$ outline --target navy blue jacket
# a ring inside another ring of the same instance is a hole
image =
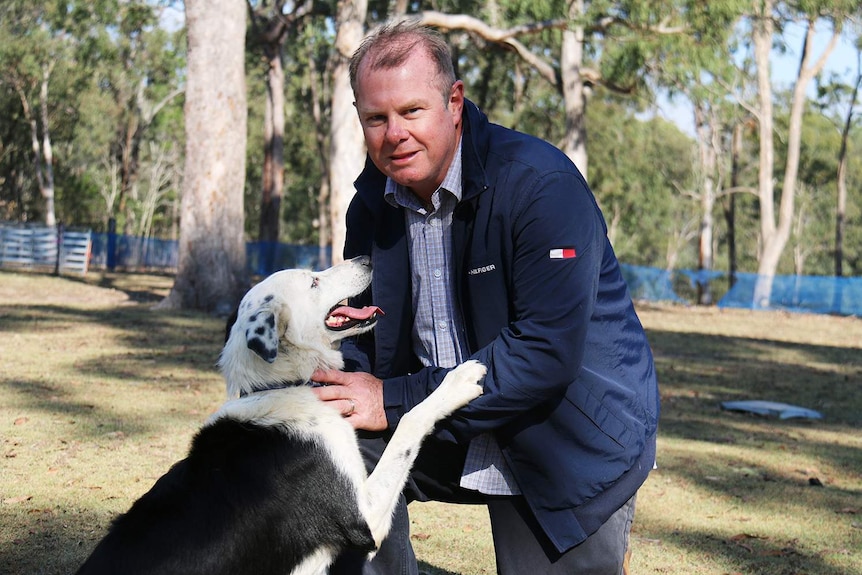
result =
[[[454,280],[472,357],[488,366],[484,393],[445,424],[438,433],[463,441],[489,430],[494,433],[526,499],[546,533],[561,552],[581,542],[636,492],[654,464],[659,401],[652,354],[606,234],[606,225],[588,185],[572,162],[559,150],[537,138],[492,124],[472,102],[465,101],[462,153],[463,191],[453,219]],[[385,310],[372,335],[343,347],[349,367],[371,372],[384,381],[384,403],[390,428],[394,428],[403,414],[438,386],[448,369],[421,368],[411,349],[412,310],[408,246],[403,211],[384,201],[385,176],[369,161],[356,183],[357,192],[348,210],[345,258],[370,254],[374,273],[369,301]]]

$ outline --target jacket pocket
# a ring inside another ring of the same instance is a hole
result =
[[[596,377],[587,370],[582,370],[581,376],[576,383],[570,386],[566,394],[566,399],[575,407],[603,434],[620,448],[625,449],[631,447],[632,443],[637,441],[637,434],[630,429],[620,417],[616,414],[616,410],[627,410],[625,403],[621,402],[611,406],[607,405],[594,395],[594,390],[602,386],[590,385],[591,375]]]

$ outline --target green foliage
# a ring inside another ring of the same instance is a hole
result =
[[[664,267],[671,238],[680,233],[684,225],[696,216],[696,203],[680,195],[678,189],[687,189],[693,179],[693,142],[675,126],[662,119],[641,121],[618,105],[596,99],[592,103],[588,112],[589,130],[588,149],[590,157],[590,183],[610,225],[617,229],[612,237],[618,256],[626,263]],[[696,252],[691,250],[681,255],[680,266],[689,268],[696,264]]]
[[[751,5],[747,0],[638,0],[585,2],[584,13],[567,16],[570,3],[562,0],[439,0],[407,3],[409,12],[425,9],[474,15],[499,28],[554,22],[552,27],[518,36],[520,42],[559,73],[562,24],[583,27],[585,56],[582,68],[600,74],[587,105],[589,179],[611,225],[615,246],[625,262],[663,267],[673,251],[679,268],[696,266],[696,225],[700,207],[682,190],[699,193],[692,140],[667,121],[642,119],[662,92],[699,102],[719,116],[723,185],[727,185],[729,129],[746,120],[744,109],[727,87],[752,85],[744,73],[744,37],[737,33]],[[33,103],[44,65],[53,64],[49,93],[49,126],[53,143],[58,219],[69,225],[104,229],[109,215],[117,216],[119,225],[141,223],[158,154],[170,152],[172,170],[181,170],[184,140],[182,95],[172,98],[151,120],[140,136],[136,187],[127,199],[126,213],[119,213],[115,188],[126,139],[144,119],[138,103],[151,108],[183,85],[185,70],[185,31],[171,32],[158,23],[166,3],[155,0],[36,0],[7,0],[0,5],[0,218],[33,221],[41,217],[41,203],[35,183],[29,125],[25,120],[16,86],[21,85]],[[317,243],[318,195],[326,176],[329,124],[328,60],[333,48],[332,18],[337,3],[330,1],[315,4],[316,13],[295,25],[284,48],[286,112],[285,137],[285,188],[282,206],[281,241],[297,243]],[[470,97],[495,121],[559,144],[566,126],[561,88],[540,75],[509,49],[460,30],[446,33],[457,54],[457,69]],[[792,243],[806,248],[805,273],[831,273],[839,108],[848,96],[848,86],[821,81],[820,109],[811,109],[805,118],[798,206],[804,210]],[[246,232],[256,238],[260,208],[264,75],[259,49],[250,33],[247,66],[249,112],[246,187]],[[845,263],[847,273],[862,274],[862,168],[858,160],[862,137],[857,123],[850,138]],[[740,271],[757,268],[759,200],[751,193],[736,194],[736,237]],[[837,24],[859,6],[851,0],[780,3],[779,24],[799,14],[819,13]],[[165,238],[176,228],[173,210],[181,192],[176,174],[160,185],[152,233]],[[750,129],[746,134],[741,187],[756,186],[757,137]],[[719,199],[714,214],[716,269],[726,269],[726,228]],[[786,97],[776,97],[776,143],[786,136]],[[391,1],[373,0],[369,6],[369,25],[386,18]],[[780,266],[781,274],[794,271],[794,255],[790,247]],[[783,146],[777,146],[776,179],[780,182],[784,164]],[[321,113],[319,125],[312,112],[316,103]]]
[[[0,120],[0,131],[10,134],[2,140],[4,148],[17,153],[0,153],[0,206],[6,207],[4,216],[31,221],[39,202],[32,169],[32,155],[28,156],[30,129],[23,121],[20,101],[13,87],[21,85],[33,108],[38,107],[38,90],[44,69],[51,71],[48,95],[50,137],[53,145],[58,220],[74,226],[88,226],[102,230],[116,206],[110,198],[117,176],[119,157],[130,147],[128,135],[138,128],[152,131],[135,145],[138,151],[149,141],[175,141],[182,150],[182,100],[177,98],[159,111],[149,124],[143,116],[178,86],[184,64],[184,45],[181,34],[173,34],[158,26],[159,7],[155,1],[141,0],[120,3],[115,0],[87,1],[77,0],[64,2],[7,2],[0,10],[0,97],[3,107],[16,111]],[[141,182],[129,199],[130,212],[121,215],[121,223],[127,218],[139,220],[142,202],[136,195],[149,193],[147,181]],[[149,166],[137,166],[142,173]]]

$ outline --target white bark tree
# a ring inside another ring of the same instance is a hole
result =
[[[20,98],[25,117],[31,127],[31,141],[34,170],[40,194],[44,201],[44,221],[47,226],[55,226],[57,222],[55,212],[55,190],[53,166],[53,151],[49,125],[48,94],[49,83],[54,66],[54,62],[49,62],[41,65],[41,77],[39,81],[39,102],[38,113],[32,109],[23,79],[17,76],[13,78],[12,83]],[[40,125],[42,135],[40,140],[39,129]]]
[[[775,0],[756,1],[752,25],[752,40],[757,73],[758,101],[754,113],[758,121],[760,151],[759,157],[758,192],[759,198],[761,247],[758,268],[758,280],[754,289],[753,302],[754,307],[769,307],[774,277],[781,257],[790,237],[794,216],[795,197],[800,155],[803,113],[805,108],[807,88],[815,76],[822,70],[840,38],[840,28],[835,28],[828,44],[818,56],[813,53],[816,24],[814,17],[808,18],[805,32],[798,73],[792,92],[787,137],[786,161],[777,216],[775,210],[775,185],[773,173],[775,159],[773,133],[774,129],[770,58],[775,32]]]
[[[342,260],[346,228],[346,212],[355,190],[353,184],[363,168],[366,156],[362,130],[353,104],[354,99],[349,80],[348,65],[349,58],[359,45],[365,33],[364,25],[368,8],[367,0],[341,0],[337,5],[335,50],[332,55],[332,84],[330,162],[329,168],[331,240],[333,264]]]
[[[245,66],[246,5],[244,0],[185,0],[188,37],[188,70],[185,109],[186,143],[186,159],[181,214],[178,272],[171,292],[158,306],[165,308],[195,308],[227,315],[232,311],[247,287],[243,199],[245,172],[247,113]]]

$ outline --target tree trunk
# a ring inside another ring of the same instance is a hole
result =
[[[48,87],[53,64],[47,64],[42,67],[42,78],[40,83],[39,100],[39,114],[37,119],[35,111],[31,109],[30,103],[23,82],[12,82],[20,98],[24,115],[30,126],[31,132],[31,147],[33,155],[33,165],[35,177],[40,194],[44,201],[44,218],[46,226],[52,226],[56,225],[52,143],[50,137],[48,105]],[[39,123],[42,127],[42,138],[40,143],[39,132]]]
[[[284,98],[284,72],[281,57],[281,51],[284,35],[281,40],[276,43],[265,46],[264,50],[269,64],[267,75],[267,93],[264,135],[264,164],[260,222],[258,239],[262,242],[278,242],[279,238],[281,203],[283,198],[284,180],[284,125],[285,121]]]
[[[45,203],[45,215],[46,225],[51,226],[56,225],[55,204],[55,186],[53,168],[53,152],[50,134],[48,104],[48,86],[53,64],[43,66],[43,75],[40,90],[40,112],[42,128],[42,152],[44,160],[44,185],[39,187]]]
[[[563,31],[561,54],[561,75],[566,127],[562,150],[575,164],[587,179],[588,159],[586,144],[587,137],[586,124],[587,86],[581,73],[584,57],[584,28],[580,25],[573,25]],[[584,11],[584,0],[572,0],[569,4],[569,20],[576,23],[582,19]]]
[[[837,200],[835,222],[835,235],[834,276],[843,277],[843,245],[845,226],[847,191],[846,175],[847,171],[847,153],[848,141],[853,121],[855,103],[857,99],[862,81],[862,51],[857,56],[857,75],[849,106],[842,131],[837,173]]]
[[[789,239],[794,215],[795,189],[799,166],[802,130],[802,121],[806,99],[805,93],[810,82],[822,69],[838,41],[839,34],[834,31],[830,42],[813,65],[809,66],[815,33],[815,25],[813,20],[808,21],[798,73],[792,94],[788,127],[786,160],[777,225],[774,212],[774,187],[772,183],[772,170],[774,161],[772,146],[772,118],[771,87],[769,83],[769,53],[771,48],[773,27],[772,16],[773,0],[767,0],[763,3],[764,9],[754,26],[754,39],[759,91],[761,151],[759,185],[761,220],[761,231],[763,244],[753,302],[755,307],[768,307],[774,277],[783,251]],[[768,141],[768,150],[764,148]]]
[[[697,141],[700,169],[702,173],[702,188],[700,192],[700,218],[698,271],[713,271],[714,265],[713,240],[714,232],[713,212],[715,205],[717,182],[717,159],[719,152],[719,140],[721,127],[715,114],[705,102],[695,100],[694,105],[695,125],[697,132]],[[697,282],[697,302],[701,305],[710,305],[712,301],[712,295],[708,281],[704,275]]]
[[[267,3],[247,4],[255,37],[260,43],[267,64],[266,79],[266,96],[264,126],[264,157],[262,175],[261,211],[257,238],[262,242],[278,243],[280,235],[280,222],[285,180],[284,149],[285,114],[285,77],[282,54],[284,44],[295,22],[312,11],[313,1],[307,0],[301,4],[289,3],[294,10],[285,13],[285,0],[275,0],[271,5]],[[271,269],[273,250],[266,249],[265,269]]]
[[[760,227],[762,244],[758,272],[759,276],[755,287],[753,303],[754,307],[768,306],[772,287],[772,278],[780,256],[781,248],[776,232],[774,208],[774,187],[772,175],[774,163],[772,93],[770,77],[770,52],[772,44],[774,24],[772,18],[773,0],[765,0],[762,5],[762,12],[754,17],[752,36],[757,75],[758,95],[758,125],[759,147],[758,188],[760,215]]]
[[[727,228],[728,272],[728,290],[736,284],[737,256],[735,229],[735,204],[736,192],[728,194],[724,207],[724,215]],[[733,128],[731,148],[731,164],[730,187],[734,190],[739,188],[741,177],[741,157],[743,141],[743,123],[737,123]]]
[[[337,30],[333,60],[330,156],[330,217],[332,237],[332,260],[334,264],[342,260],[346,228],[346,212],[354,193],[353,183],[363,168],[366,156],[362,131],[353,103],[354,99],[349,80],[348,59],[359,45],[364,34],[364,24],[368,8],[367,0],[341,0],[338,5]]]
[[[121,101],[130,107],[122,115],[124,121],[119,128],[117,157],[120,168],[120,183],[117,212],[123,219],[123,234],[132,235],[133,216],[129,209],[129,200],[137,183],[139,174],[140,141],[141,131],[140,102],[143,97],[144,82],[142,79],[136,87],[134,100],[127,94],[127,90],[120,90]],[[131,62],[126,62],[125,66],[130,66]]]
[[[185,5],[188,36],[188,64],[185,112],[186,140],[186,160],[181,213],[178,272],[172,291],[159,307],[195,308],[227,315],[235,307],[248,285],[245,254],[243,198],[245,166],[247,111],[244,63],[246,14],[243,0],[186,0]]]
[[[315,138],[320,163],[321,183],[317,199],[318,262],[320,269],[327,266],[329,258],[327,252],[331,242],[331,223],[329,218],[330,192],[329,176],[327,172],[329,164],[329,158],[326,134],[323,125],[322,94],[326,92],[320,88],[320,77],[314,63],[312,51],[309,46],[307,55],[309,63],[309,80],[312,108],[312,115],[316,127]]]

